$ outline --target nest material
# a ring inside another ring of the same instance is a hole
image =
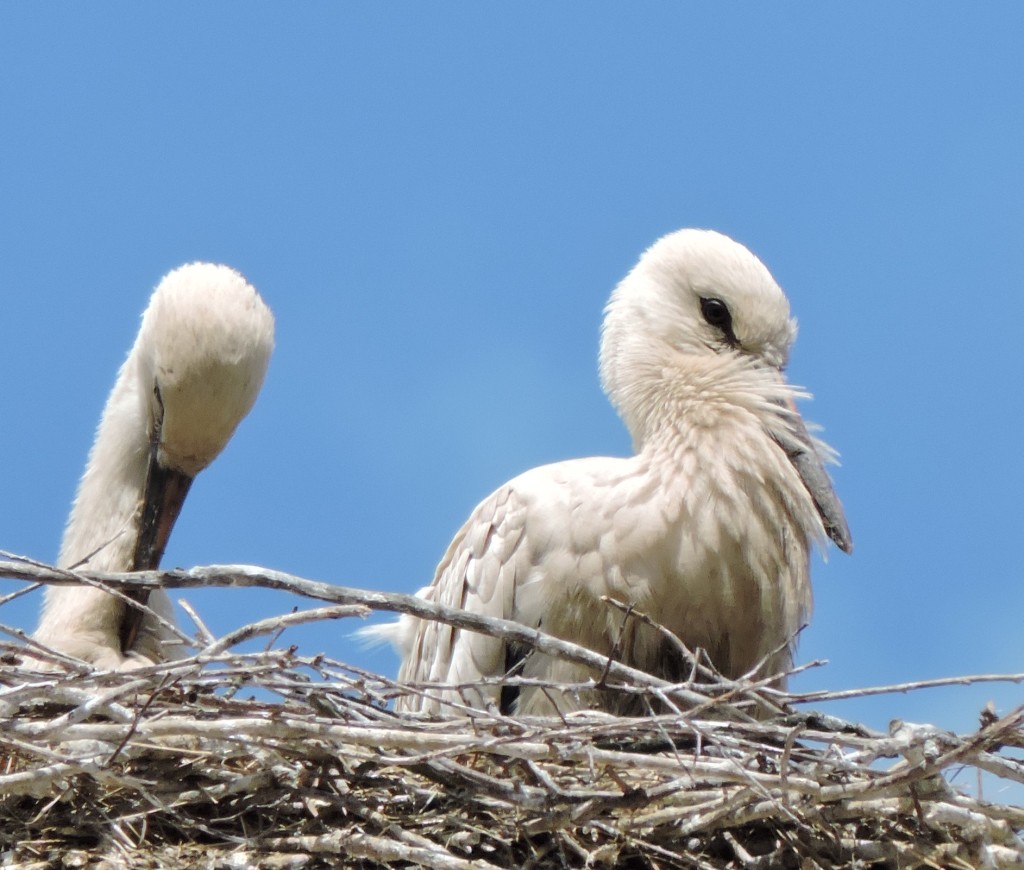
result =
[[[202,651],[192,658],[129,673],[95,673],[52,657],[46,674],[17,663],[25,647],[8,643],[0,686],[0,865],[29,867],[437,867],[659,867],[736,868],[1000,867],[1024,865],[1024,808],[994,804],[958,791],[949,778],[966,767],[1015,783],[1024,782],[1024,766],[1016,757],[1023,739],[1024,708],[1002,718],[986,713],[979,731],[963,737],[928,726],[895,723],[888,734],[800,709],[807,696],[786,695],[757,684],[723,681],[671,687],[654,680],[622,687],[651,700],[651,715],[629,719],[588,712],[557,719],[515,719],[490,710],[442,721],[395,714],[389,704],[400,691],[421,691],[322,657],[304,657],[289,649],[245,654],[230,651],[235,640],[309,618],[340,615],[338,607],[258,623],[221,640],[201,636]],[[577,691],[588,687],[551,686],[548,691]]]

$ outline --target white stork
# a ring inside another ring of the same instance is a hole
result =
[[[112,572],[156,569],[193,478],[215,459],[252,406],[261,387],[273,346],[273,315],[253,287],[238,273],[225,265],[194,263],[169,272],[157,287],[142,318],[140,331],[107,401],[66,528],[58,561],[60,567]],[[175,657],[168,632],[158,621],[110,594],[88,586],[48,587],[36,641],[102,669],[123,669]],[[170,599],[162,590],[148,596],[148,607],[173,622]]]
[[[846,553],[853,548],[844,513],[821,462],[832,452],[809,435],[793,403],[802,391],[789,385],[782,374],[796,330],[787,299],[765,266],[746,247],[716,232],[684,228],[657,241],[613,292],[605,311],[600,357],[602,385],[633,436],[635,456],[570,460],[531,469],[501,487],[475,509],[442,558],[432,584],[418,593],[427,600],[536,627],[604,654],[615,652],[624,663],[673,679],[680,679],[681,658],[659,633],[601,600],[604,595],[630,606],[668,628],[692,650],[701,648],[723,674],[734,679],[759,667],[761,675],[781,674],[791,666],[794,638],[812,608],[808,553],[828,536]],[[454,687],[508,674],[565,684],[596,676],[581,665],[507,645],[499,639],[404,615],[396,622],[362,630],[370,638],[391,640],[403,657],[399,679],[408,683],[432,682]],[[435,713],[451,711],[450,701],[529,715],[594,706],[625,713],[637,709],[625,696],[596,691],[573,695],[496,686],[478,691],[446,689],[404,696],[400,708]]]

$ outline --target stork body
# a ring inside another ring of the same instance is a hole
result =
[[[828,534],[845,550],[851,549],[849,531],[818,454],[825,447],[811,440],[792,403],[797,392],[780,375],[796,330],[786,298],[765,267],[743,246],[713,231],[681,230],[655,243],[611,296],[602,333],[601,372],[604,387],[632,433],[637,454],[627,458],[587,458],[538,467],[505,484],[478,506],[441,559],[433,584],[418,593],[428,600],[533,626],[670,679],[681,679],[682,659],[660,633],[601,601],[604,595],[643,612],[672,631],[691,649],[702,648],[725,675],[736,678],[760,666],[760,674],[779,674],[791,664],[793,639],[810,612],[809,548]],[[565,694],[533,688],[468,690],[455,687],[512,671],[528,678],[572,684],[596,676],[581,665],[508,646],[501,640],[404,615],[398,622],[365,630],[372,636],[389,639],[402,652],[401,682],[438,682],[454,687],[402,698],[402,707],[434,713],[451,711],[450,702],[480,706],[492,703],[511,713],[544,714],[589,706],[634,713],[628,696],[604,692]]]
[[[192,479],[218,455],[253,404],[261,386],[273,346],[273,316],[258,294],[237,272],[225,266],[197,262],[169,273],[156,289],[143,316],[140,331],[109,396],[67,524],[57,565],[109,572],[156,569]],[[107,670],[160,661],[173,655],[173,648],[165,645],[170,633],[150,616],[139,618],[139,612],[118,598],[89,586],[49,587],[35,638],[41,643]],[[147,605],[166,619],[174,621],[169,598],[162,590],[151,594]]]

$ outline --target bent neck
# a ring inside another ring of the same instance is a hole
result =
[[[756,516],[763,533],[774,540],[790,535],[808,549],[812,541],[824,542],[824,530],[819,512],[802,478],[779,443],[780,433],[787,431],[786,417],[794,392],[773,369],[721,356],[712,358],[709,366],[661,366],[633,379],[629,402],[618,406],[632,434],[637,454],[669,499],[677,499],[690,517],[707,516],[728,529],[733,516]],[[717,504],[729,507],[707,513],[708,506]],[[729,533],[737,540],[743,535],[735,529]]]
[[[81,564],[93,570],[121,571],[130,570],[137,536],[148,457],[148,416],[144,397],[140,392],[135,350],[133,350],[119,372],[118,378],[105,406],[84,474],[80,482],[64,534],[58,561],[60,567],[68,568]]]
[[[628,378],[620,378],[618,382],[629,385],[609,392],[612,401],[631,433],[636,451],[641,452],[653,444],[663,446],[691,441],[702,432],[726,431],[738,425],[763,429],[778,417],[779,410],[792,396],[792,389],[784,383],[776,371],[735,354],[684,354],[664,346],[660,353],[654,352],[631,360]]]

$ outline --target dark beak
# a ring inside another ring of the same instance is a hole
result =
[[[171,533],[193,480],[182,472],[163,467],[158,460],[159,430],[158,426],[151,444],[139,531],[132,567],[134,571],[153,570],[158,568]],[[128,607],[122,622],[120,636],[122,652],[127,655],[137,639],[144,612],[137,607]],[[145,606],[149,596],[148,590],[127,591],[127,596]]]
[[[787,421],[789,431],[784,439],[776,438],[800,476],[814,503],[822,520],[826,533],[841,551],[848,554],[852,552],[853,542],[842,505],[835,492],[830,478],[794,403],[790,400],[787,404],[792,413]]]

